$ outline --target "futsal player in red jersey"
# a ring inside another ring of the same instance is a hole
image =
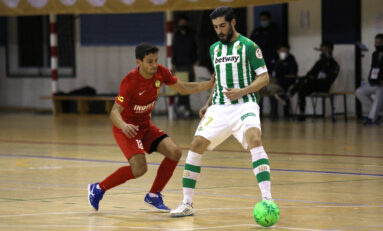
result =
[[[210,81],[200,82],[183,82],[172,75],[168,69],[158,64],[158,48],[148,43],[142,43],[135,48],[136,61],[139,66],[124,77],[120,85],[119,93],[116,99],[110,115],[113,125],[113,134],[120,148],[127,159],[130,165],[121,167],[109,176],[100,182],[88,185],[88,199],[91,206],[98,211],[100,201],[106,191],[128,181],[139,177],[145,174],[147,170],[147,166],[145,153],[159,152],[165,157],[158,168],[157,175],[150,190],[146,195],[144,201],[158,210],[162,212],[168,212],[171,210],[164,205],[161,192],[171,177],[181,157],[182,152],[178,145],[163,131],[158,128],[150,122],[150,117],[161,87],[164,84],[168,85],[181,94],[190,94],[200,92],[212,88],[214,84],[214,76]]]

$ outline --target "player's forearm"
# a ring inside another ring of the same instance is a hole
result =
[[[201,92],[207,90],[211,88],[211,82],[209,81],[205,81],[201,82],[184,82],[183,85],[183,91],[179,93],[184,94],[191,94]]]
[[[267,85],[269,85],[268,84],[270,80],[269,76],[267,72],[264,73],[258,76],[256,80],[251,83],[250,85],[245,88],[242,89],[243,93],[243,95],[246,95],[255,92],[259,91],[261,89]]]
[[[121,113],[117,108],[113,107],[113,109],[112,109],[110,114],[110,118],[112,122],[117,128],[122,129],[122,128],[125,123],[122,118]]]

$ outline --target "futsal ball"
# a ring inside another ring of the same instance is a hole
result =
[[[278,206],[273,202],[268,200],[264,200],[262,201],[257,203],[254,208],[253,211],[253,216],[255,220],[258,224],[262,226],[267,227],[271,226],[277,223],[279,219],[280,213]]]

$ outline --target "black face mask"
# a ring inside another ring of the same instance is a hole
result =
[[[378,45],[380,46],[375,46],[376,50],[376,51],[381,52],[383,52],[383,45]]]
[[[331,56],[331,54],[329,53],[322,53],[320,56],[321,59],[329,59]]]
[[[178,29],[184,31],[188,31],[189,29],[189,27],[185,25],[186,26],[179,26]]]

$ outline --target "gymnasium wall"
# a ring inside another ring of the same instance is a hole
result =
[[[82,46],[80,42],[80,20],[76,20],[76,78],[60,78],[58,85],[60,91],[69,91],[82,86],[87,85],[95,87],[99,93],[111,93],[117,91],[121,78],[130,70],[135,67],[134,46]],[[300,0],[288,4],[289,41],[292,47],[291,51],[295,56],[299,64],[299,74],[304,75],[319,57],[319,53],[312,49],[318,47],[322,39],[322,0]],[[38,98],[42,95],[50,95],[51,89],[51,80],[47,78],[10,78],[6,77],[5,58],[5,47],[0,45],[0,106],[26,107],[33,108],[50,108],[52,104],[48,101],[43,101]],[[371,59],[375,33],[383,31],[383,5],[380,0],[362,0],[362,41],[370,49],[362,60],[362,69],[363,79],[367,76]],[[341,73],[334,85],[335,90],[354,90],[354,53],[353,46],[349,44],[335,45],[334,56],[341,66]],[[348,98],[349,111],[355,112],[354,96]],[[161,51],[159,63],[165,64],[165,46],[160,46]],[[255,12],[249,8],[248,13]],[[312,108],[308,105],[308,113]],[[250,14],[247,19],[253,19]],[[157,106],[163,107],[163,102]]]
[[[118,92],[119,85],[121,80],[129,71],[135,67],[134,47],[82,47],[76,41],[76,78],[60,78],[58,82],[58,90],[67,92],[79,87],[88,86],[94,87],[98,93],[109,93]],[[28,78],[7,78],[5,71],[5,50],[3,46],[0,50],[0,106],[36,108],[51,108],[51,102],[46,100],[40,100],[39,97],[43,95],[51,95],[51,82],[50,78],[38,78],[34,77]],[[160,63],[165,64],[165,53],[163,52],[160,55]],[[166,47],[160,46],[162,52]]]
[[[302,1],[289,3],[289,41],[292,47],[291,51],[297,59],[299,66],[299,74],[304,75],[310,68],[317,59],[319,54],[312,49],[318,47],[322,39],[322,35],[325,37],[336,37],[327,31],[323,34],[322,27],[322,13],[327,17],[326,12],[321,12],[322,8],[322,0],[310,0]],[[371,56],[374,49],[374,38],[377,33],[383,33],[383,3],[379,0],[363,0],[361,3],[361,41],[368,47],[369,51],[364,53],[362,60],[362,79],[366,80],[368,75],[371,63]],[[334,57],[338,62],[341,68],[339,75],[333,86],[333,90],[340,91],[353,91],[355,88],[355,48],[351,41],[347,41],[339,37],[334,49]],[[347,96],[348,112],[355,113],[355,96]],[[342,108],[342,102],[341,98],[335,99],[336,108]],[[307,112],[310,113],[312,112],[310,101],[307,101]],[[338,17],[343,17],[345,9],[340,9]],[[343,32],[344,28],[340,28],[338,32],[342,33],[352,33],[349,31]],[[335,16],[332,22],[335,24],[339,23]],[[318,112],[322,111],[319,104],[317,110]],[[330,112],[329,104],[325,111]]]
[[[308,0],[304,1],[303,0],[290,3],[288,7],[289,23],[289,41],[291,48],[291,52],[295,57],[299,66],[299,70],[298,74],[303,75],[311,68],[314,62],[318,59],[319,53],[313,50],[314,47],[318,47],[321,41],[321,0]]]
[[[95,88],[98,93],[114,93],[118,92],[119,85],[122,78],[132,69],[136,67],[134,52],[134,46],[115,46],[87,45],[90,43],[81,44],[81,25],[80,20],[75,20],[76,34],[75,42],[76,50],[76,78],[59,78],[58,85],[58,90],[66,92],[85,86],[91,86]],[[46,77],[41,78],[35,77],[9,78],[6,74],[6,70],[5,47],[0,47],[0,107],[14,107],[46,109],[50,109],[52,106],[51,102],[47,100],[40,100],[39,97],[43,95],[51,95],[51,79]],[[165,65],[166,50],[165,46],[159,46],[160,50],[159,61],[161,64]]]
[[[319,52],[314,51],[314,48],[319,46],[322,40],[321,35],[322,31],[321,29],[322,25],[321,16],[321,0],[302,0],[294,2],[288,4],[288,21],[289,43],[291,47],[291,52],[296,58],[298,65],[298,75],[305,75],[307,72],[313,65],[319,57]],[[311,103],[308,101],[306,109],[307,113],[312,113]],[[293,109],[295,111],[297,96],[295,96],[292,101]]]

